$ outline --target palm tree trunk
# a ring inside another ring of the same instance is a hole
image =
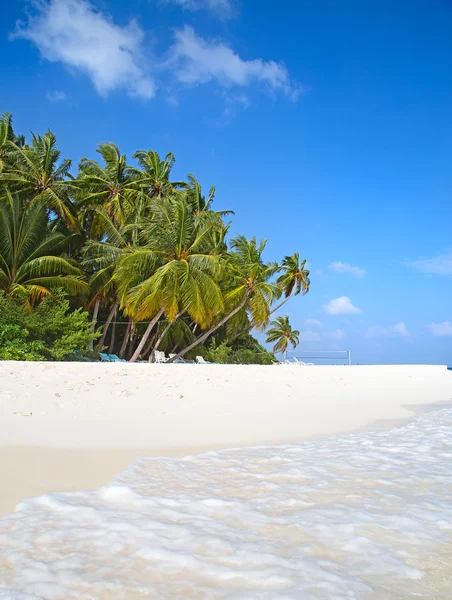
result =
[[[294,296],[294,294],[291,294],[286,298],[277,306],[272,310],[269,312],[269,316],[270,316],[285,304],[288,300]],[[241,331],[237,333],[228,341],[228,344],[230,344],[235,341],[235,340],[245,332]],[[254,324],[251,323],[248,327],[246,331],[247,332],[249,333],[254,328]]]
[[[116,320],[113,321],[111,336],[109,348],[108,353],[110,354],[114,352],[115,337],[116,329]],[[115,314],[115,320],[116,318],[116,312]]]
[[[143,336],[134,353],[128,362],[135,362],[138,358],[151,332],[153,328],[163,313],[163,309],[161,309],[150,322]]]
[[[173,362],[204,341],[213,333],[223,325],[238,312],[244,307],[248,299],[248,295],[246,295],[243,301],[230,313],[220,321],[220,322],[210,329],[202,334],[197,338],[187,347],[181,351],[175,356],[168,361],[169,364]]]
[[[132,326],[132,321],[133,320],[129,319],[128,323],[124,337],[119,354],[119,357],[123,359],[125,355],[126,350],[128,341],[129,339],[130,333]]]
[[[294,294],[291,294],[282,301],[284,302],[282,302],[272,310],[270,311],[269,316],[271,315],[284,305],[289,299],[293,297]]]
[[[157,330],[154,335],[149,338],[149,341],[145,347],[142,352],[143,357],[144,357],[150,353],[153,346],[158,336],[159,332],[159,328],[157,326]]]
[[[175,318],[173,322],[168,322],[167,326],[163,329],[162,333],[159,336],[151,353],[149,357],[149,362],[153,362],[153,360],[156,350],[158,350],[160,345],[166,334],[169,330],[172,325],[186,312],[185,308],[184,310],[178,313]]]
[[[100,304],[100,300],[98,299],[97,298],[94,308],[91,327],[91,334],[94,334],[97,321],[97,318]],[[89,351],[93,353],[94,347],[94,338],[91,338],[89,344]]]
[[[99,341],[99,347],[103,347],[104,345],[106,336],[110,325],[113,318],[116,314],[117,310],[119,306],[119,300],[115,300],[115,301],[111,310],[104,325],[101,337]]]

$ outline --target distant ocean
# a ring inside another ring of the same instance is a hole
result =
[[[426,413],[408,425],[385,432],[356,434],[295,445],[224,450],[180,459],[142,458],[101,490],[50,494],[21,502],[16,513],[0,519],[0,599],[14,600],[178,598],[277,599],[366,599],[393,600],[412,597],[450,600],[452,596],[452,408]]]

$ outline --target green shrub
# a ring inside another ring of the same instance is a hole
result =
[[[28,361],[45,360],[59,361],[64,360],[71,360],[75,358],[74,352],[86,352],[91,336],[91,321],[88,313],[81,308],[71,311],[69,302],[62,290],[55,290],[52,296],[48,296],[38,304],[32,313],[25,311],[21,303],[16,300],[7,298],[4,294],[0,292],[0,360],[24,360]],[[95,333],[96,339],[101,334]]]

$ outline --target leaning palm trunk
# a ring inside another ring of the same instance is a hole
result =
[[[293,293],[288,296],[277,306],[270,311],[269,316],[271,315],[278,310],[290,299],[295,295]]]
[[[167,333],[171,327],[186,311],[185,309],[177,314],[173,322],[168,322],[168,323],[159,336],[151,353],[149,357],[149,362],[153,362],[155,354],[155,353],[159,348],[162,341]]]
[[[156,331],[153,336],[150,337],[148,342],[142,352],[142,356],[144,357],[148,356],[156,341],[158,337],[159,333],[159,326],[158,326]]]
[[[101,337],[99,341],[99,346],[101,349],[104,345],[107,333],[112,320],[115,316],[119,306],[119,300],[116,300],[114,303],[112,308],[107,318],[107,321],[105,322]]]
[[[94,308],[92,320],[91,330],[91,334],[94,335],[96,326],[98,313],[100,304],[100,300],[98,299],[97,298]],[[89,351],[93,353],[94,347],[94,338],[91,338],[91,339],[89,343]]]
[[[256,324],[252,323],[247,327],[248,328],[244,331],[240,331],[233,336],[233,337],[228,340],[228,344],[230,344],[236,340],[239,337],[245,333],[248,333],[252,331]],[[293,293],[288,296],[277,306],[270,311],[268,316],[270,316],[275,312],[281,308],[284,304],[294,296],[297,295]]]
[[[248,295],[246,295],[243,301],[230,313],[220,321],[220,322],[210,329],[202,334],[197,338],[191,344],[169,360],[168,362],[171,363],[191,350],[204,341],[213,333],[223,325],[238,312],[244,307],[248,299]]]
[[[115,321],[114,319],[112,326],[112,331],[110,340],[109,351],[108,349],[109,354],[113,353],[114,351],[115,338],[116,330],[116,320]],[[115,314],[115,319],[116,319],[116,312]]]
[[[153,328],[163,313],[163,309],[161,309],[150,322],[137,347],[135,351],[129,361],[130,362],[135,362],[138,358]]]
[[[119,354],[119,358],[123,359],[125,355],[127,346],[129,339],[130,334],[132,327],[132,321],[133,320],[129,319],[128,323],[124,337]]]

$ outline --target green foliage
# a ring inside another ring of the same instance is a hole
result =
[[[201,355],[208,361],[221,364],[248,364],[269,365],[277,362],[273,355],[269,352],[250,334],[246,334],[242,339],[235,341],[232,345],[228,345],[226,341],[218,341],[214,338],[208,348],[197,349],[196,354]]]
[[[300,332],[293,329],[289,321],[289,317],[287,315],[283,317],[281,316],[277,318],[270,324],[270,328],[267,332],[267,343],[274,343],[273,351],[286,353],[289,343],[295,348],[298,345]]]
[[[69,302],[62,290],[54,290],[52,296],[48,296],[30,313],[25,310],[19,299],[8,298],[4,293],[0,293],[0,360],[24,360],[28,361],[45,360],[68,360],[75,359],[74,352],[86,352],[89,341],[93,336],[89,314],[81,308],[71,311]],[[98,338],[100,333],[95,333],[93,337]]]
[[[230,224],[224,220],[232,211],[214,211],[215,187],[204,194],[201,185],[191,173],[183,181],[174,181],[171,173],[176,159],[171,152],[162,157],[153,149],[134,152],[132,165],[114,143],[100,144],[97,149],[100,161],[82,157],[75,176],[70,174],[71,160],[62,160],[55,136],[49,130],[42,135],[32,134],[29,142],[14,133],[11,114],[5,112],[0,118],[0,290],[4,292],[0,358],[50,359],[66,358],[79,348],[83,351],[98,318],[103,325],[102,345],[132,361],[151,357],[156,349],[180,356],[192,357],[205,351],[213,362],[249,364],[270,364],[274,359],[248,332],[266,328],[273,313],[292,297],[308,293],[310,282],[306,262],[296,253],[285,256],[281,264],[266,261],[265,254],[266,242],[238,235],[228,242],[227,236]],[[297,341],[296,332],[272,333],[278,351]],[[74,312],[70,312],[66,299],[52,293],[57,288],[67,292]],[[86,305],[94,317],[90,326],[88,314],[78,307]],[[118,321],[127,325],[115,328]]]

